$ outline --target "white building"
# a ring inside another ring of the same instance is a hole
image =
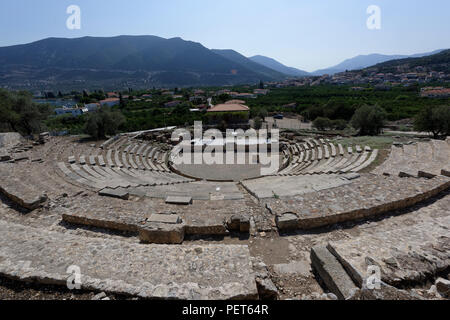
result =
[[[86,108],[77,108],[79,107],[71,108],[63,107],[61,108],[55,108],[54,112],[55,110],[56,115],[59,115],[70,114],[74,116],[79,116],[83,114],[84,113],[88,112],[88,109]]]

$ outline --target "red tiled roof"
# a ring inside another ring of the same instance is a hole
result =
[[[239,104],[243,105],[245,102],[246,101],[240,100],[230,100],[224,103],[227,104]]]
[[[250,110],[249,107],[241,104],[219,104],[209,109],[208,112],[233,112],[248,111]]]
[[[100,103],[115,102],[120,101],[120,99],[118,98],[106,98],[108,99],[101,100]]]

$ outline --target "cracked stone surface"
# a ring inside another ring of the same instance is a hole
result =
[[[16,277],[23,280],[33,279],[52,284],[65,284],[68,277],[67,268],[72,265],[80,266],[82,287],[92,289],[135,295],[148,298],[176,299],[230,299],[234,298],[253,299],[257,297],[257,289],[247,246],[234,245],[204,245],[182,246],[152,245],[131,244],[113,240],[93,239],[70,235],[65,235],[55,232],[45,232],[41,230],[0,221],[0,273]]]

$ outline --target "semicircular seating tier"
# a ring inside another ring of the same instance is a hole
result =
[[[301,143],[289,143],[285,153],[289,160],[285,161],[285,167],[277,174],[283,175],[329,174],[355,172],[361,171],[371,165],[377,159],[378,153],[378,149],[372,150],[369,146],[364,147],[358,146],[345,148],[340,144],[336,144],[328,139],[308,139]]]
[[[168,150],[164,150],[163,147],[147,141],[131,139],[125,135],[106,148],[101,149],[87,150],[89,152],[82,152],[78,151],[76,155],[71,155],[67,157],[67,161],[61,161],[57,163],[57,166],[66,177],[72,180],[94,189],[102,189],[107,188],[112,189],[121,188],[175,184],[190,182],[194,180],[180,176],[171,172],[166,163],[169,155]]]

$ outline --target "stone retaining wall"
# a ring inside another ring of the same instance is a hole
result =
[[[310,229],[317,228],[344,222],[369,218],[396,210],[408,208],[435,196],[450,188],[450,180],[446,177],[437,177],[429,180],[425,179],[408,178],[409,180],[404,181],[399,180],[397,190],[394,190],[387,185],[385,191],[381,188],[374,188],[374,192],[380,192],[380,198],[376,198],[377,194],[370,193],[372,191],[362,185],[353,184],[346,187],[333,189],[324,191],[320,194],[312,195],[307,199],[301,197],[276,200],[272,199],[265,201],[267,207],[272,213],[277,215],[278,226],[280,230],[293,229]],[[330,204],[327,207],[325,202],[320,200],[327,197],[327,192],[333,192],[329,197]],[[348,197],[349,201],[348,205],[342,202],[342,198],[344,195]],[[282,217],[286,215],[291,221],[286,221]],[[409,185],[417,181],[417,187]],[[317,202],[316,204],[312,203],[314,196]],[[359,190],[363,193],[360,194],[354,190]],[[370,183],[370,179],[362,182]],[[328,210],[321,213],[320,210]],[[386,195],[382,196],[384,192]]]

